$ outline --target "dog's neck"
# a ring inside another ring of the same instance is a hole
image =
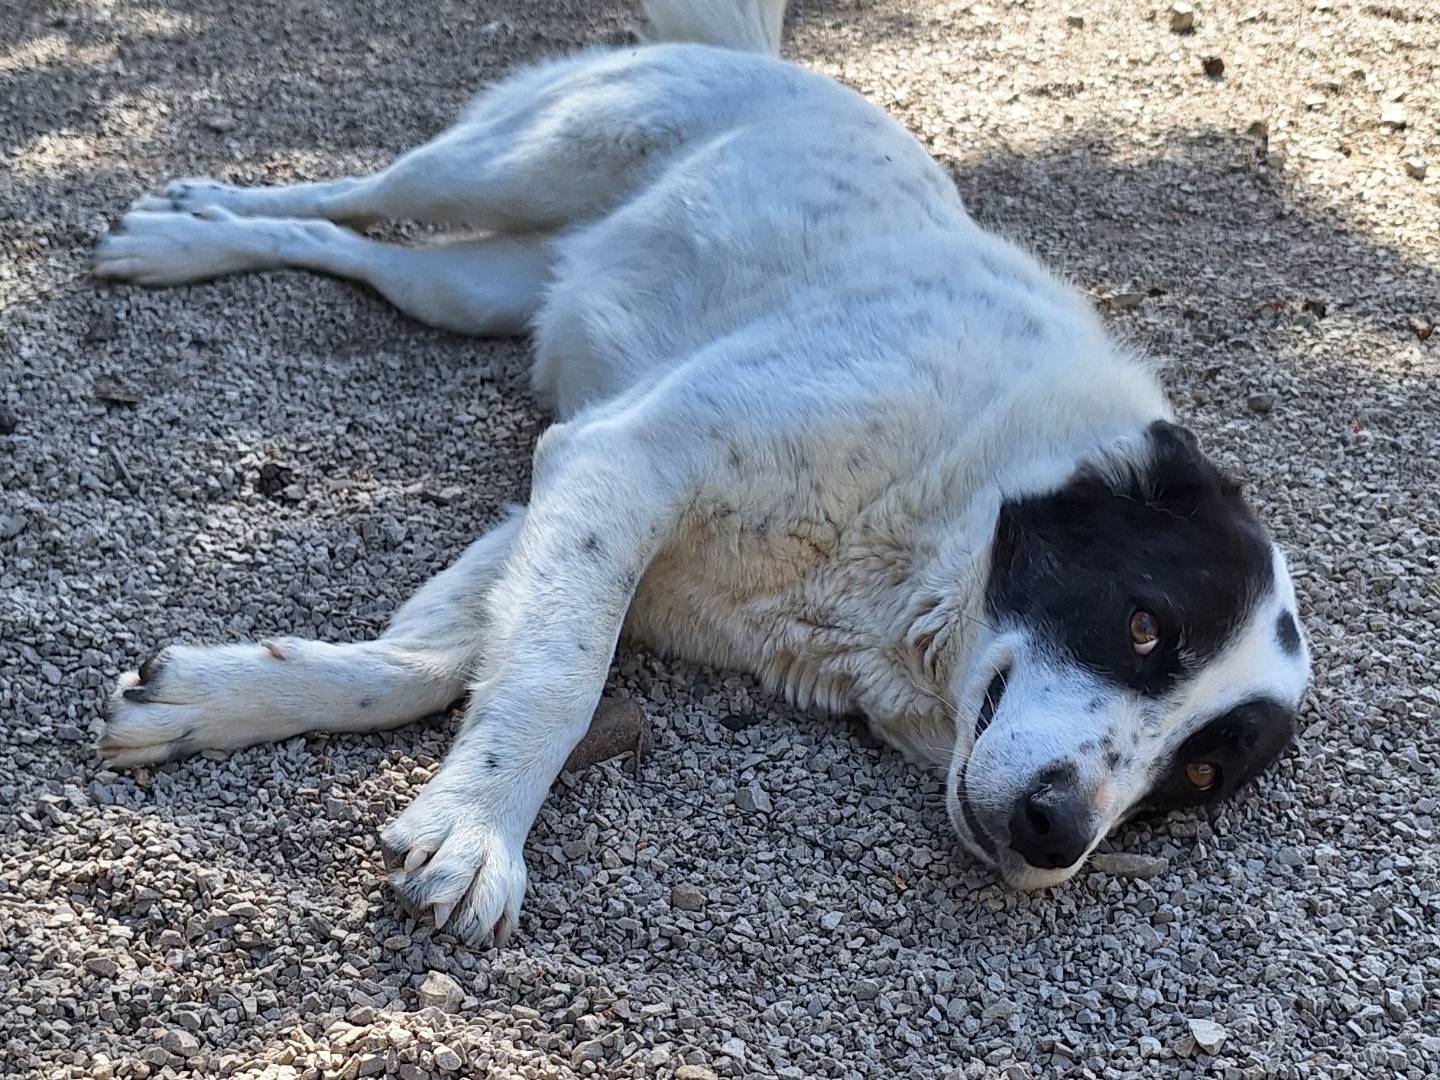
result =
[[[1129,356],[1119,353],[1109,365],[1080,364],[1050,374],[1046,392],[1074,406],[1052,411],[1058,421],[1042,428],[1033,425],[1033,387],[1021,387],[934,445],[923,466],[889,491],[869,516],[872,531],[912,555],[909,570],[899,585],[900,606],[873,605],[872,616],[892,620],[879,633],[887,641],[885,670],[859,682],[860,705],[878,735],[918,761],[944,766],[953,750],[958,690],[965,684],[977,649],[996,631],[984,606],[992,543],[1001,507],[1007,500],[1057,489],[1084,466],[1108,471],[1146,453],[1145,431],[1154,420],[1170,417],[1170,408],[1151,373]],[[933,508],[923,520],[913,517],[916,507]]]

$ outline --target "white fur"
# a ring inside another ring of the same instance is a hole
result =
[[[257,190],[192,179],[141,200],[97,250],[97,273],[144,284],[179,284],[244,270],[299,266],[369,282],[415,318],[475,335],[534,327],[536,385],[559,419],[538,445],[531,505],[422,590],[379,641],[343,647],[291,640],[266,647],[172,648],[144,688],[132,673],[117,691],[101,752],[123,765],[282,737],[304,730],[372,730],[422,716],[457,694],[474,671],[465,727],[435,778],[385,833],[401,898],[473,941],[503,940],[517,918],[524,887],[523,841],[552,779],[587,727],[621,629],[668,653],[754,672],[800,707],[866,713],[883,739],[941,766],[969,754],[968,727],[996,640],[985,628],[980,595],[996,511],[1005,495],[1055,486],[1081,462],[1129,456],[1146,424],[1170,413],[1151,372],[1111,341],[1083,299],[1029,256],[971,221],[944,171],[892,120],[852,91],[777,58],[781,0],[658,0],[648,6],[658,37],[709,42],[591,52],[524,70],[480,96],[457,125],[374,176]],[[372,242],[334,224],[397,217],[470,227],[485,235],[467,243],[413,251]]]

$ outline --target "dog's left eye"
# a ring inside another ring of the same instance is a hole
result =
[[[1214,787],[1218,778],[1218,771],[1212,763],[1189,763],[1185,770],[1187,780],[1197,791],[1204,792]]]
[[[1131,615],[1129,629],[1134,651],[1141,656],[1149,655],[1157,647],[1160,637],[1160,629],[1158,619],[1149,611],[1137,610]]]

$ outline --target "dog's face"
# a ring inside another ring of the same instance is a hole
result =
[[[1123,477],[1083,468],[1057,492],[1006,502],[996,523],[986,597],[990,633],[954,690],[958,736],[947,788],[949,813],[964,845],[1019,889],[1059,884],[1078,870],[1086,855],[1117,823],[1137,813],[1211,804],[1231,796],[1272,762],[1292,739],[1294,716],[1308,678],[1308,659],[1286,563],[1239,494],[1200,453],[1188,431],[1160,421],[1147,430],[1148,454]]]

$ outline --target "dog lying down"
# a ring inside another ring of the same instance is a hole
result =
[[[297,267],[364,281],[419,321],[470,335],[533,334],[533,384],[557,417],[534,452],[532,500],[422,587],[378,640],[342,645],[295,639],[215,647],[171,646],[119,680],[99,750],[121,767],[321,731],[373,731],[415,721],[470,690],[463,727],[434,779],[382,835],[393,886],[407,908],[475,944],[503,943],[515,928],[525,888],[524,839],[557,772],[588,728],[621,632],[663,653],[753,673],[800,710],[865,714],[878,738],[948,774],[947,809],[962,845],[1017,889],[1064,882],[1113,826],[1134,813],[1215,803],[1234,794],[1287,747],[1309,667],[1285,561],[1237,490],[1177,424],[1149,366],[1111,339],[1077,292],[968,216],[948,176],[899,125],[853,91],[777,58],[784,0],[650,0],[650,46],[591,51],[528,68],[481,95],[453,128],[371,176],[259,189],[184,179],[139,200],[97,247],[96,274],[152,286],[181,285],[238,272]],[[479,238],[416,249],[375,242],[350,229],[380,219],[409,219],[479,230]]]

